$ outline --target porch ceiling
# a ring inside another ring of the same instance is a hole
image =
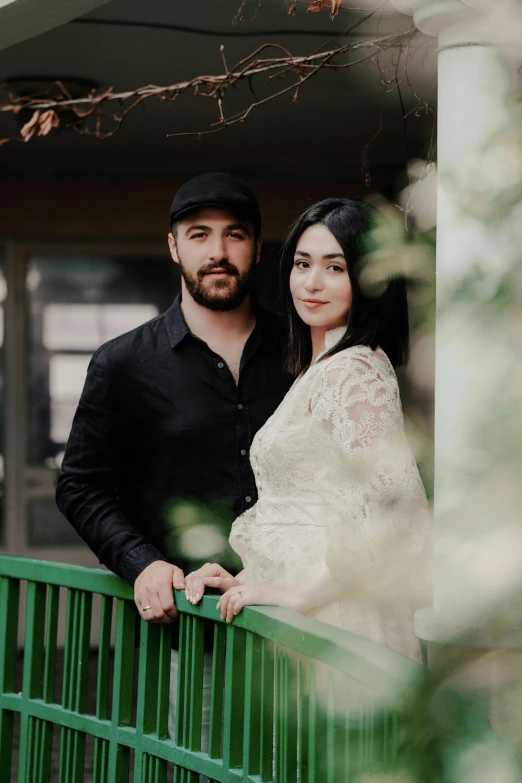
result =
[[[253,111],[246,122],[198,140],[189,137],[167,138],[168,132],[207,130],[218,112],[215,102],[186,95],[170,106],[150,100],[135,110],[115,137],[101,141],[64,131],[26,144],[9,144],[0,149],[0,177],[4,180],[152,179],[185,177],[206,169],[228,169],[258,180],[306,182],[330,180],[361,181],[361,163],[365,145],[375,136],[368,150],[369,164],[375,172],[401,170],[407,158],[427,153],[433,129],[433,115],[409,118],[403,131],[401,96],[407,112],[417,104],[415,94],[435,105],[435,66],[434,43],[420,35],[409,59],[407,79],[403,60],[399,65],[402,92],[382,84],[378,64],[370,61],[343,72],[322,73],[304,87],[296,104],[287,94]],[[297,15],[289,17],[287,0],[250,0],[243,12],[245,23],[236,21],[240,0],[147,0],[114,0],[86,16],[0,52],[0,82],[17,77],[66,77],[89,80],[121,90],[150,84],[169,84],[204,73],[219,74],[223,69],[219,48],[223,42],[228,63],[233,64],[266,41],[277,43],[297,54],[306,54],[350,26],[364,14],[344,11],[332,22],[327,13],[307,14],[306,4],[298,3]],[[377,13],[350,36],[355,40],[407,28],[412,20],[399,14],[382,16]],[[248,106],[252,99],[245,84],[227,98],[229,112]],[[0,114],[0,136],[18,131],[13,119]],[[170,25],[179,29],[103,24],[95,20]],[[397,51],[383,56],[380,62],[392,78]]]

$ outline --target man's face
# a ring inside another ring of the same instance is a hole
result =
[[[249,222],[240,220],[226,209],[206,208],[194,212],[176,224],[175,236],[169,233],[169,246],[173,260],[180,265],[182,277],[189,295],[199,304],[212,310],[225,311],[232,310],[238,307],[249,293],[252,274],[259,257],[261,241],[254,239],[253,228]]]

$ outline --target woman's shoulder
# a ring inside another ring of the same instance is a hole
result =
[[[349,347],[337,352],[332,356],[327,357],[317,364],[322,365],[324,371],[332,372],[336,370],[350,372],[365,372],[370,371],[383,373],[387,376],[396,377],[393,367],[386,353],[380,347],[374,350],[369,346],[360,345]]]
[[[317,360],[313,366],[313,372],[309,372],[308,391],[309,396],[317,398],[332,395],[337,399],[339,394],[344,397],[350,392],[359,393],[380,392],[394,397],[398,395],[398,382],[394,369],[386,354],[380,348],[373,350],[368,346],[360,345],[350,347],[337,352],[332,356]]]

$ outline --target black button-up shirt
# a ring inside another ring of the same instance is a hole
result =
[[[143,569],[156,559],[171,559],[182,567],[187,565],[171,527],[173,515],[180,504],[194,503],[188,524],[199,520],[194,508],[211,513],[225,523],[227,537],[232,519],[253,505],[258,497],[248,454],[253,437],[281,402],[293,379],[282,368],[282,326],[277,316],[262,310],[256,313],[256,326],[247,341],[242,356],[237,386],[224,360],[190,331],[182,315],[179,296],[166,313],[101,347],[92,358],[68,442],[57,487],[57,505],[101,561],[113,571],[132,583]]]

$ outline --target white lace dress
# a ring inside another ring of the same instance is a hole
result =
[[[333,576],[345,585],[342,598],[306,613],[311,617],[365,636],[418,660],[420,647],[413,631],[413,614],[408,601],[408,569],[420,550],[429,519],[427,503],[419,473],[405,437],[398,385],[394,369],[383,351],[361,346],[350,348],[313,364],[294,384],[279,407],[253,439],[250,456],[258,490],[258,502],[234,522],[229,542],[243,561],[247,583],[258,583],[281,587],[300,585],[323,561]],[[326,333],[326,349],[335,344],[342,335],[344,328]]]

